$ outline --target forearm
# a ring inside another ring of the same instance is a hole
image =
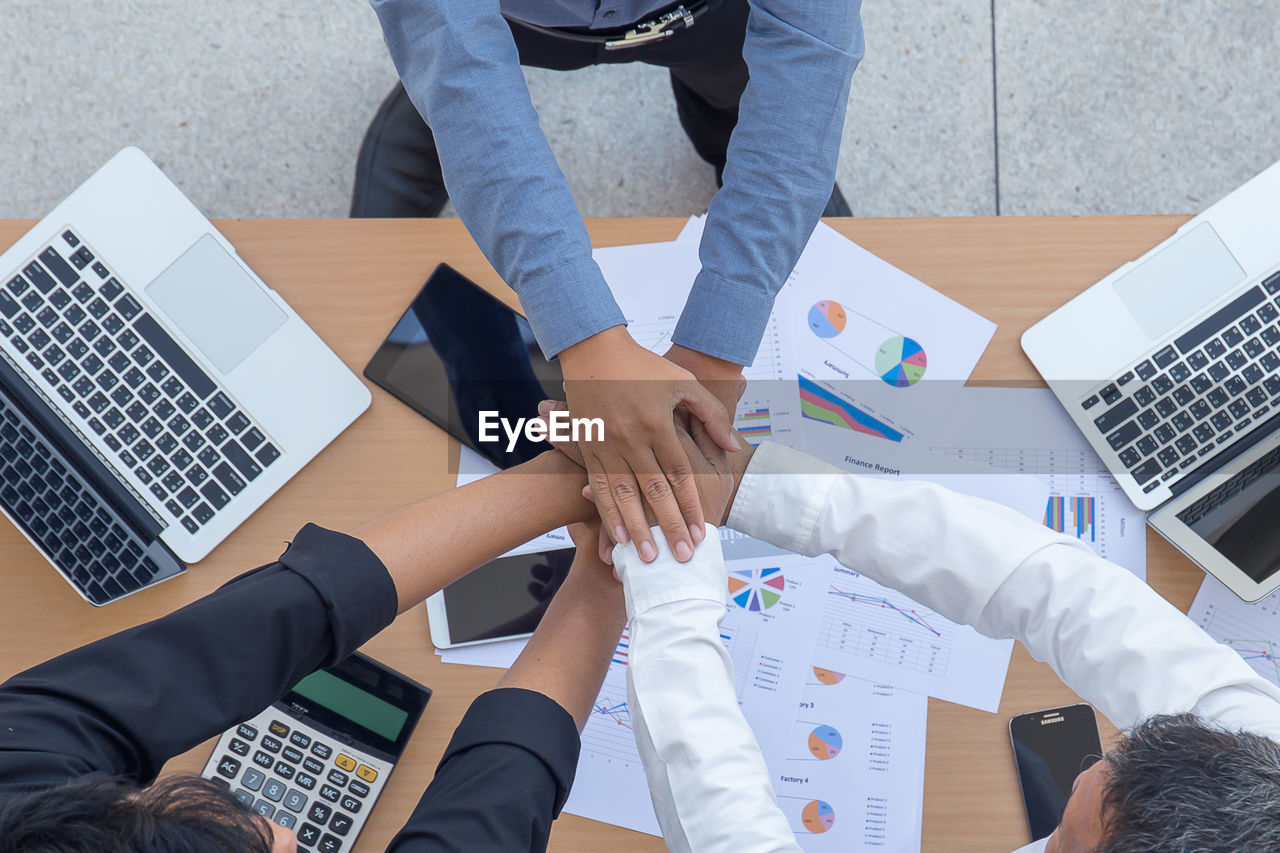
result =
[[[567,183],[541,130],[520,68],[518,52],[496,0],[373,0],[390,53],[411,100],[431,126],[451,200],[479,247],[502,277],[518,294],[538,340],[548,358],[569,346],[611,326],[626,323],[591,255],[590,240]]]
[[[738,122],[729,147],[723,186],[711,203],[700,249],[702,265],[673,336],[674,343],[745,366],[754,360],[776,294],[793,269],[832,191],[850,82],[863,49],[859,2],[801,3],[790,0],[754,0],[743,51],[751,76],[741,99]]]
[[[678,565],[664,546],[656,562],[646,565],[638,559],[633,545],[617,546],[614,556],[626,593],[630,630],[628,673],[628,704],[637,744],[644,764],[656,813],[669,849],[677,851],[731,850],[740,853],[800,850],[774,797],[766,764],[736,699],[732,663],[720,639],[719,624],[725,613],[726,578],[717,529],[712,526],[690,562]]]
[[[527,463],[394,511],[351,531],[381,559],[396,586],[399,612],[405,611],[478,566],[547,531],[595,516],[594,507],[580,495],[586,481],[583,471],[556,451],[548,451]]]
[[[969,624],[988,636],[1018,638],[1037,659],[1047,661],[1067,684],[1122,727],[1152,714],[1197,711],[1257,730],[1280,731],[1276,702],[1280,691],[1256,675],[1232,650],[1218,644],[1147,586],[1123,569],[1098,557],[1080,541],[1054,532],[1002,506],[924,483],[882,481],[849,474],[798,452],[763,443],[737,492],[729,524],[746,533],[810,556],[828,552],[846,566],[909,596],[954,621]]]
[[[302,677],[351,653],[390,622],[395,614],[395,594],[390,578],[371,552],[358,540],[309,525],[297,534],[280,561],[234,579],[215,592],[171,614],[55,658],[10,679],[0,690],[0,787],[60,784],[92,772],[126,775],[142,783],[150,781],[168,759],[265,708]]]
[[[576,564],[549,607],[524,650],[498,683],[498,688],[520,688],[540,693],[552,699],[571,715],[579,731],[584,727],[607,670],[625,622],[621,591],[609,571],[601,566]]]

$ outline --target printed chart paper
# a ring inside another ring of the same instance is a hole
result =
[[[1216,640],[1232,648],[1261,676],[1280,687],[1280,596],[1273,595],[1252,604],[1244,602],[1219,581],[1207,575],[1188,612],[1189,617]]]
[[[1054,530],[1073,535],[1093,548],[1098,555],[1122,566],[1143,580],[1146,576],[1146,535],[1145,514],[1132,504],[1051,392],[1046,389],[1020,389],[965,387],[952,403],[945,429],[934,429],[920,439],[935,453],[1004,470],[1031,475],[1043,481],[1050,491],[1039,520]]]
[[[896,442],[909,438],[938,414],[972,372],[995,331],[996,325],[819,223],[787,282],[777,310],[787,312],[786,327],[792,337],[798,371],[801,416],[833,430],[850,430]]]
[[[768,759],[778,799],[805,853],[845,853],[849,851],[918,851],[921,839],[928,697],[812,666],[786,749]]]

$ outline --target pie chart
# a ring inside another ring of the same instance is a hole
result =
[[[834,809],[827,802],[820,800],[812,800],[804,806],[801,815],[802,822],[806,830],[815,834],[821,834],[831,829],[835,821]]]
[[[815,758],[823,761],[832,759],[840,753],[842,746],[842,737],[836,729],[828,725],[820,725],[813,729],[808,738],[808,749]]]
[[[808,326],[819,338],[834,338],[842,332],[846,325],[846,313],[844,307],[837,302],[829,300],[821,300],[812,306],[808,315]]]
[[[822,668],[816,666],[812,668],[815,676],[820,683],[824,685],[834,685],[844,680],[845,674]]]
[[[785,586],[785,578],[779,568],[766,568],[762,569],[738,570],[728,573],[728,589],[730,597],[735,604],[748,611],[760,611],[770,609],[781,599]]]
[[[895,387],[902,388],[916,384],[924,375],[927,364],[926,352],[915,340],[901,335],[885,341],[878,349],[875,356],[876,371],[885,382]]]

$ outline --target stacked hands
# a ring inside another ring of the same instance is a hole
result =
[[[584,496],[595,502],[600,520],[597,536],[601,558],[608,563],[613,545],[634,542],[642,562],[651,562],[659,555],[650,528],[660,527],[678,561],[687,562],[705,535],[704,523],[721,524],[735,485],[750,458],[750,446],[732,429],[732,415],[745,386],[741,366],[676,345],[661,357],[636,344],[623,326],[615,326],[561,352],[568,402],[546,401],[538,408],[543,418],[556,409],[569,410],[574,417],[600,418],[604,424],[604,441],[556,442],[555,448],[588,472]]]

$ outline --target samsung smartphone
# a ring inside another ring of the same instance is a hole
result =
[[[534,631],[551,600],[567,575],[576,550],[568,548],[498,558],[457,580],[426,600],[432,643],[442,649],[490,641],[528,637]]]
[[[1102,750],[1095,714],[1088,703],[1017,715],[1010,720],[1010,735],[1032,841],[1049,836],[1058,826],[1076,777],[1101,758]]]
[[[523,436],[509,452],[505,435],[497,442],[478,442],[480,411],[495,411],[509,422],[537,416],[537,403],[547,399],[563,399],[563,377],[558,362],[546,361],[526,318],[445,264],[440,263],[366,367],[363,374],[502,469],[527,461],[547,449],[546,443],[532,442]]]

